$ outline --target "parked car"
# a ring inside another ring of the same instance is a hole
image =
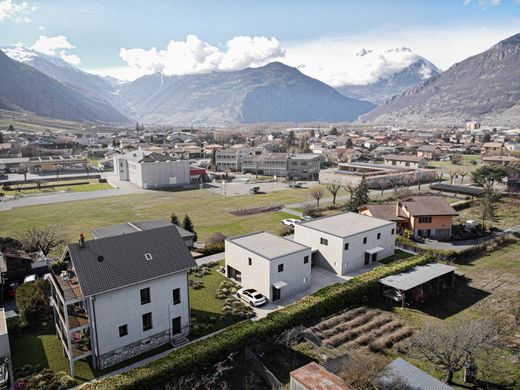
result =
[[[254,289],[248,289],[242,288],[237,291],[237,296],[238,298],[243,300],[251,305],[251,306],[256,307],[260,306],[266,303],[267,303],[267,298]]]
[[[312,221],[314,218],[310,216],[303,216],[301,220],[303,222],[305,222]]]
[[[299,223],[300,221],[301,220],[293,219],[285,219],[281,221],[282,224],[286,226],[289,226],[294,228],[295,224]]]
[[[14,281],[9,284],[8,296],[13,297],[17,296],[16,295],[16,289],[18,288],[19,284],[19,282],[18,281]]]
[[[24,279],[23,283],[35,283],[37,279],[37,275],[33,274],[29,275],[27,275]]]
[[[302,183],[298,182],[291,182],[290,184],[289,182],[289,187],[292,188],[302,188]]]

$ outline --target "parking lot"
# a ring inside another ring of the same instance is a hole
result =
[[[249,194],[252,187],[259,187],[258,193],[267,193],[290,189],[289,184],[286,182],[276,180],[256,183],[253,181],[254,177],[245,176],[241,176],[230,182],[215,181],[208,184],[207,190],[213,193],[222,195],[223,196],[235,196]],[[302,188],[308,188],[308,183],[302,181]]]

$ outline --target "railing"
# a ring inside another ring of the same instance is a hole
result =
[[[57,275],[53,268],[50,266],[51,274],[54,279],[55,283],[58,287],[63,298],[65,302],[70,300],[83,299],[83,294],[80,287],[77,277],[73,271],[67,270],[69,277],[66,281],[61,275]]]

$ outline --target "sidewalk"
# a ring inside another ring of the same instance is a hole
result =
[[[222,252],[202,257],[195,260],[197,264],[197,266],[202,266],[200,265],[206,264],[211,262],[223,260],[225,257],[225,252]]]

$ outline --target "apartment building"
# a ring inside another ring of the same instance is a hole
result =
[[[385,164],[396,166],[410,168],[408,167],[415,168],[419,168],[424,169],[428,167],[428,160],[424,157],[408,155],[385,155],[384,158]]]
[[[395,222],[388,221],[348,212],[342,214],[319,218],[308,222],[296,224],[294,228],[294,242],[310,246],[315,253],[313,259],[315,264],[339,275],[345,275],[377,261],[393,255],[395,246],[396,228]]]
[[[172,225],[158,228],[86,241],[82,235],[78,242],[66,246],[62,259],[66,265],[60,269],[52,266],[51,281],[51,298],[57,335],[62,342],[64,353],[69,358],[71,374],[74,375],[74,362],[81,359],[92,359],[93,368],[103,369],[170,342],[177,346],[187,341],[185,336],[189,333],[190,319],[188,271],[196,264],[177,229]]]
[[[188,161],[176,160],[169,156],[139,149],[122,155],[114,155],[114,171],[120,181],[128,181],[140,188],[146,189],[165,188],[190,184],[190,173]]]
[[[259,147],[254,147],[250,148],[246,147],[241,147],[239,148],[229,148],[216,151],[215,155],[215,159],[216,167],[218,171],[225,171],[227,170],[237,172],[241,171],[243,158],[246,156],[255,155],[259,155],[263,153],[263,148]]]
[[[311,247],[265,232],[258,232],[225,240],[225,263],[227,276],[247,288],[254,288],[266,297],[270,301],[276,301],[290,296],[310,288],[311,284]]]

